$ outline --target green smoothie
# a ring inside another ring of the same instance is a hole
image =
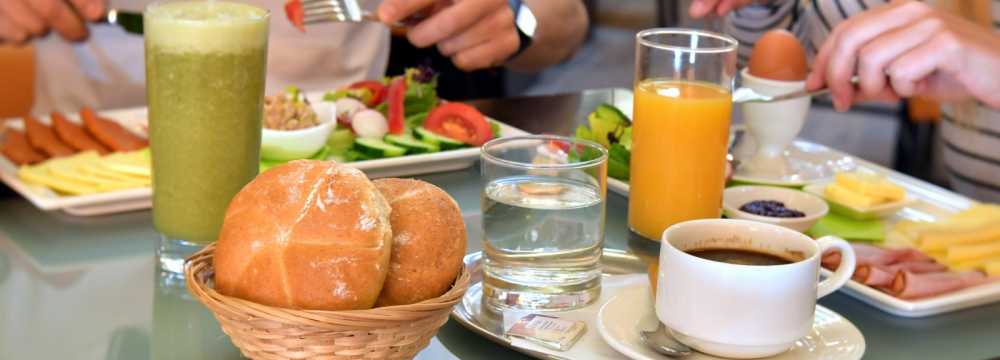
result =
[[[218,1],[172,2],[149,6],[144,17],[147,96],[149,111],[149,129],[153,170],[153,215],[155,228],[167,238],[205,244],[216,240],[228,203],[241,188],[255,177],[258,171],[267,51],[268,11],[248,5]]]

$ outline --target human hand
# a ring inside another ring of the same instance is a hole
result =
[[[920,95],[946,101],[974,97],[995,108],[1000,108],[1000,64],[1000,36],[988,29],[920,2],[908,1],[897,1],[850,18],[836,27],[821,47],[807,81],[807,88],[816,89],[825,85],[830,88],[835,107],[844,112],[856,101],[870,99],[895,99]],[[859,78],[859,88],[855,89],[849,79],[856,74]]]
[[[693,0],[689,8],[689,15],[693,18],[699,18],[710,15],[714,13],[718,16],[724,16],[730,12],[739,8],[750,4],[754,2],[754,0]]]
[[[88,34],[85,22],[98,20],[103,14],[105,10],[105,0],[0,0],[0,43],[22,43],[34,37],[42,36],[52,29],[66,40],[77,41],[85,39]]]
[[[407,32],[407,37],[412,44],[422,48],[435,45],[443,55],[449,57],[458,68],[468,71],[496,66],[501,64],[517,52],[520,42],[514,22],[514,15],[506,0],[468,0],[443,2],[439,0],[385,0],[378,8],[379,19],[387,23],[397,23],[428,8],[435,7],[431,16],[419,22]]]

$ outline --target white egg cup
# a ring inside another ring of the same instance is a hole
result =
[[[804,125],[811,102],[811,97],[802,97],[771,103],[742,103],[743,119],[749,133],[754,138],[757,148],[752,158],[740,167],[741,172],[749,176],[779,177],[784,178],[795,174],[786,157],[785,149],[792,144]],[[777,96],[805,89],[805,81],[783,81],[766,79],[754,76],[746,68],[741,71],[742,85],[764,95]]]

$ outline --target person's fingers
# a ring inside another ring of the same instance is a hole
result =
[[[378,7],[377,12],[379,19],[386,23],[397,23],[405,19],[411,15],[420,11],[434,4],[437,0],[385,0]]]
[[[926,19],[917,21],[915,24],[894,29],[881,35],[864,45],[858,52],[858,59],[857,74],[859,78],[859,85],[863,97],[870,98],[878,97],[887,86],[886,68],[890,62],[912,49],[932,39],[936,33],[943,28],[943,21],[935,17],[931,17]]]
[[[486,42],[498,34],[502,34],[506,32],[516,32],[513,22],[513,15],[512,11],[497,11],[492,14],[486,19],[475,24],[470,28],[456,36],[450,38],[438,43],[437,46],[442,55],[450,57],[465,49],[473,47]]]
[[[46,30],[45,21],[37,14],[33,10],[27,2],[20,0],[1,0],[0,6],[5,17],[9,22],[9,25],[16,26],[28,34],[37,36],[43,34]]]
[[[9,22],[9,20],[2,14],[0,14],[0,43],[7,43],[20,44],[27,40],[28,35],[27,31]]]
[[[420,22],[407,33],[407,37],[414,46],[422,48],[433,45],[438,42],[456,35],[492,13],[500,11],[510,12],[507,2],[503,0],[465,0],[443,9],[426,20]]]
[[[902,97],[908,97],[916,95],[926,95],[938,97],[941,93],[940,89],[926,88],[933,82],[927,82],[924,89],[918,89],[918,83],[925,80],[937,71],[942,69],[949,60],[953,53],[957,52],[958,46],[949,33],[940,33],[930,40],[898,57],[888,65],[887,70],[893,90]],[[924,90],[926,94],[919,94],[917,90]],[[947,89],[951,92],[955,89]]]
[[[877,93],[873,94],[869,94],[859,93],[857,97],[851,101],[854,103],[862,101],[871,101],[894,102],[900,100],[900,96],[893,91],[891,87],[884,87]]]
[[[850,80],[856,71],[858,49],[869,41],[882,34],[910,23],[930,13],[932,9],[927,5],[914,2],[891,6],[887,10],[877,14],[877,16],[867,16],[863,19],[852,22],[839,33],[826,65],[825,81],[831,90],[835,103],[839,103],[841,107],[855,97],[855,89]]]
[[[83,21],[73,8],[62,0],[35,0],[30,2],[36,13],[46,20],[50,27],[66,40],[75,41],[83,40],[88,34],[86,26]]]
[[[77,13],[86,20],[91,21],[96,21],[103,17],[106,7],[105,0],[64,0],[67,1],[75,7]]]
[[[693,18],[699,18],[703,17],[707,15],[713,11],[720,0],[693,0],[689,8],[689,16]]]
[[[508,33],[490,41],[462,51],[452,57],[452,62],[460,69],[466,71],[470,71],[497,66],[501,64],[518,50],[520,40],[515,33]]]

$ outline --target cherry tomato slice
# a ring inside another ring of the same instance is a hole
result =
[[[284,9],[287,17],[292,24],[296,28],[301,32],[305,32],[304,21],[304,13],[301,2],[300,0],[289,0],[284,4]]]
[[[387,95],[388,107],[388,120],[389,132],[393,134],[402,134],[405,130],[405,113],[404,104],[406,88],[406,80],[402,77],[396,77],[390,84]]]
[[[386,86],[381,81],[368,80],[355,82],[347,87],[350,89],[368,89],[372,95],[372,96],[365,105],[369,107],[374,107],[382,103],[386,98],[388,90]]]
[[[478,110],[471,106],[463,103],[449,102],[435,107],[428,115],[423,125],[427,129],[434,133],[459,141],[472,146],[480,146],[492,138],[492,131],[484,116]]]

